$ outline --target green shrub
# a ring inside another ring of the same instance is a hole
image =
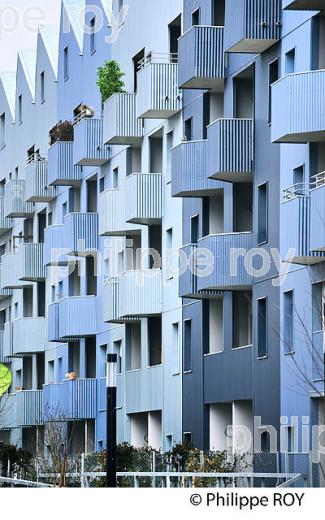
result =
[[[99,88],[103,101],[105,101],[115,93],[120,93],[124,92],[124,88],[125,84],[122,78],[126,75],[121,71],[119,64],[115,60],[111,60],[104,63],[103,67],[99,67],[97,70],[97,85]]]

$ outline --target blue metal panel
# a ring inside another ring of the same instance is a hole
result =
[[[99,166],[104,164],[110,159],[110,147],[104,144],[103,131],[103,119],[91,118],[85,118],[74,126],[74,137],[75,139],[73,147],[73,161],[75,165],[84,166]]]
[[[163,182],[164,176],[160,173],[135,173],[128,176],[125,183],[126,195],[126,221],[132,223],[144,224],[149,225],[159,224],[163,216]]]
[[[0,234],[6,233],[7,232],[11,229],[13,224],[11,219],[5,217],[5,198],[4,196],[0,196]]]
[[[20,280],[36,282],[40,281],[45,280],[46,274],[43,256],[44,244],[40,243],[33,244],[29,243],[24,244],[20,245],[17,251],[18,259],[18,279]]]
[[[79,185],[81,181],[82,171],[81,167],[73,164],[73,142],[65,142],[59,141],[51,146],[48,151],[48,184],[55,186],[70,186]]]
[[[60,303],[56,302],[51,304],[48,307],[48,341],[51,342],[60,342],[59,327],[59,304]]]
[[[97,252],[98,248],[98,213],[70,213],[64,217],[64,237],[63,242],[65,246],[73,255],[78,254],[82,255],[83,253],[92,251]]]
[[[96,379],[79,379],[75,380],[68,380],[58,384],[50,384],[44,386],[44,404],[43,411],[45,420],[50,420],[54,418],[67,421],[72,420],[78,420],[95,419],[96,415],[97,399],[97,383]]]
[[[99,232],[100,236],[118,236],[131,235],[140,232],[140,226],[135,224],[129,223],[126,220],[126,193],[124,188],[107,190],[99,195]]]
[[[74,297],[68,297],[64,298],[58,302],[59,308],[59,336],[61,340],[67,340],[71,338],[80,338],[84,337],[95,336],[97,332],[96,307],[96,298],[93,296],[79,296]]]
[[[311,237],[310,246],[312,251],[325,251],[325,183],[310,191],[311,192]]]
[[[137,145],[141,144],[143,133],[142,121],[137,118],[136,104],[138,95],[130,93],[117,93],[110,97],[104,104],[104,143],[123,145]]]
[[[224,52],[224,27],[198,26],[194,26],[187,31],[179,40],[179,82],[180,88],[192,88],[205,89],[207,88],[222,89],[225,75]]]
[[[139,413],[150,410],[151,411],[163,409],[163,371],[161,366],[126,373],[126,398],[127,408],[126,413]]]
[[[11,394],[2,398],[4,402],[0,404],[4,407],[0,418],[0,430],[6,429],[28,427],[43,425],[43,390],[30,390],[28,391],[23,391]]]
[[[45,160],[33,160],[27,164],[25,172],[26,178],[26,183],[25,198],[27,202],[49,202],[53,200],[56,196],[56,192],[54,187],[48,186],[48,162]]]
[[[33,213],[33,204],[30,202],[25,202],[26,199],[25,194],[25,180],[10,180],[5,186],[5,217],[16,218],[25,218],[32,217]]]
[[[56,225],[54,226],[50,226],[45,229],[44,238],[44,252],[43,250],[44,264],[45,266],[56,265],[65,265],[67,262],[67,258],[66,256],[67,252],[65,244],[65,236],[64,229],[65,229],[63,225]]]
[[[29,317],[31,318],[23,318],[17,319],[12,322],[12,353],[13,357],[19,357],[44,352],[47,344],[47,319],[42,317],[36,318]]]

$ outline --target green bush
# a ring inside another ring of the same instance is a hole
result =
[[[125,85],[122,78],[126,75],[121,71],[119,64],[115,60],[111,60],[104,63],[103,67],[99,67],[97,70],[97,85],[99,88],[103,101],[105,101],[115,93],[120,93],[124,92]]]

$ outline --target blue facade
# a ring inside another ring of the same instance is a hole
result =
[[[201,449],[239,449],[240,439],[227,435],[227,427],[245,427],[254,439],[247,451],[251,453],[260,439],[265,451],[269,449],[268,427],[277,432],[276,451],[282,451],[280,428],[288,450],[302,452],[302,425],[324,425],[324,415],[325,189],[324,53],[325,21],[318,9],[325,9],[324,2],[299,1],[231,0],[180,0],[161,3],[129,0],[125,21],[117,28],[100,0],[63,0],[59,28],[45,27],[39,31],[37,50],[19,53],[16,74],[0,73],[1,158],[0,211],[0,362],[9,363],[15,379],[0,418],[0,440],[9,440],[32,450],[36,431],[41,444],[48,421],[58,414],[66,423],[78,422],[78,450],[87,452],[106,448],[105,354],[118,353],[118,441],[165,450],[188,440]],[[97,69],[110,59],[116,60],[124,74],[124,90],[103,101],[96,83]],[[49,131],[62,121],[70,122],[70,135],[48,141]],[[298,456],[299,470],[308,473],[308,452]],[[116,18],[118,2],[113,2],[113,14]],[[260,424],[254,435],[254,421]]]

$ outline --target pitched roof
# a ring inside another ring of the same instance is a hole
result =
[[[68,20],[72,29],[78,44],[81,52],[82,52],[83,48],[84,23],[85,15],[85,0],[62,0],[62,5],[68,17]],[[60,29],[64,31],[64,27]]]
[[[2,84],[12,116],[14,119],[15,109],[15,105],[16,83],[16,72],[11,71],[9,72],[0,72],[0,80]]]
[[[47,25],[39,28],[39,35],[42,39],[47,53],[52,67],[56,77],[57,77],[58,65],[58,59],[59,37],[59,27],[54,25]]]
[[[27,49],[18,51],[18,60],[21,64],[23,68],[28,85],[33,98],[34,98],[35,94],[35,87],[36,65],[36,61],[37,55],[36,50]]]

